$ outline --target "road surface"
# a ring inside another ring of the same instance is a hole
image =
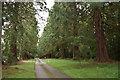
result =
[[[70,78],[70,77],[63,73],[55,69],[44,62],[40,59],[36,59],[35,66],[35,70],[36,78],[65,78],[67,80],[73,80],[71,79]]]

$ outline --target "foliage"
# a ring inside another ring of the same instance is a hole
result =
[[[76,59],[91,59],[91,58],[95,59],[97,51],[96,48],[98,43],[96,43],[96,29],[94,25],[95,21],[94,20],[94,11],[97,9],[99,9],[101,13],[101,24],[103,27],[103,31],[105,38],[105,43],[107,47],[108,53],[111,59],[118,60],[117,58],[119,57],[118,51],[119,51],[118,47],[119,33],[119,27],[118,29],[119,23],[119,11],[118,7],[120,7],[120,4],[118,3],[111,3],[107,2],[103,3],[92,3],[78,2],[70,3],[68,2],[64,3],[60,2],[58,3],[56,2],[53,7],[49,12],[49,15],[48,22],[41,37],[39,38],[38,55],[41,56],[48,54],[50,54],[54,57],[62,57],[71,58],[75,56]],[[76,54],[76,55],[74,54],[75,52]]]
[[[3,11],[2,9],[3,19],[2,17],[4,24],[3,22],[4,38],[4,42],[2,43],[3,45],[3,63],[7,64],[11,64],[15,62],[19,59],[19,60],[32,58],[36,56],[37,52],[36,49],[37,51],[38,35],[38,30],[37,21],[35,15],[37,14],[36,11],[36,10],[33,3],[31,2],[22,2],[24,3],[18,2],[3,2]],[[39,2],[37,5],[37,6],[41,4],[40,3],[42,4],[42,2]],[[38,6],[42,8],[44,6]],[[41,10],[43,9],[38,9]]]

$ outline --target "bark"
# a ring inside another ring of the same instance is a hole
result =
[[[15,26],[14,25],[13,30],[15,33],[12,33],[11,37],[10,50],[12,54],[10,57],[10,58],[14,59],[12,61],[15,60],[13,61],[18,61],[17,56],[17,36],[14,35],[17,31]],[[9,62],[11,63],[13,62]]]
[[[19,57],[20,60],[23,60],[23,53],[22,52],[23,48],[22,43],[23,45],[23,39],[21,38],[20,42],[20,46]]]
[[[20,43],[20,50],[19,59],[22,60],[23,60],[22,55],[22,45]]]
[[[78,48],[78,46],[73,46],[73,58],[74,60],[77,56]]]
[[[78,50],[78,46],[74,43],[73,48],[72,46],[73,55],[73,59],[75,59],[75,57],[76,57],[78,53],[77,54]],[[76,37],[78,36],[78,33],[77,26],[76,24],[73,28],[73,36]]]
[[[94,19],[96,32],[96,44],[97,48],[96,59],[98,62],[107,62],[111,61],[109,58],[107,51],[107,49],[105,43],[104,33],[101,19],[101,13],[100,9],[97,8],[95,11],[94,15]]]
[[[17,55],[17,41],[15,40],[17,40],[16,36],[12,34],[11,36],[10,49],[11,54],[9,55],[7,63],[10,64],[16,64],[17,60],[18,62]]]
[[[74,20],[72,25],[73,25],[73,36],[76,37],[78,36],[78,23],[79,23],[78,18],[75,18],[75,20]],[[73,59],[75,59],[77,57],[77,54],[78,54],[78,45],[77,45],[74,43],[74,45],[72,46],[72,51],[73,51]],[[77,12],[77,8],[76,5],[77,5],[77,3],[74,3],[73,7],[74,7],[74,9],[75,11],[74,11],[74,15],[77,16],[79,15],[79,12]],[[74,41],[73,42],[74,42]]]
[[[64,44],[61,44],[61,58],[64,59],[65,57],[65,51]]]

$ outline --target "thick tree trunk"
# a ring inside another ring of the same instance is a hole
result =
[[[17,60],[18,62],[17,55],[17,41],[15,40],[17,40],[15,35],[11,35],[10,50],[11,54],[12,55],[9,55],[7,63],[10,64],[16,64]]]
[[[17,61],[18,61],[17,56],[17,36],[15,35],[17,32],[15,25],[12,29],[14,32],[15,33],[12,33],[11,37],[10,50],[12,54],[11,56],[10,54],[10,59],[13,59],[11,60],[10,61],[9,63],[12,63],[13,61],[13,63]]]
[[[95,11],[94,15],[94,19],[96,32],[96,37],[97,49],[96,58],[98,62],[106,62],[110,61],[107,51],[106,45],[105,44],[104,33],[101,19],[101,14],[100,9],[97,8]]]
[[[10,49],[13,54],[13,57],[16,58],[17,58],[17,49],[16,40],[17,39],[13,38],[15,40],[12,40],[10,48],[12,49]]]

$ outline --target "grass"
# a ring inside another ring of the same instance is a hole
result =
[[[3,78],[35,78],[34,71],[34,60],[24,60],[20,62],[19,61],[18,65],[7,66],[3,66],[2,75]]]
[[[84,61],[80,62],[71,60],[55,59],[43,59],[44,61],[53,67],[61,71],[62,72],[63,72],[70,76],[74,78],[118,78],[118,64],[95,64],[95,63],[93,64],[92,62],[88,62]]]

